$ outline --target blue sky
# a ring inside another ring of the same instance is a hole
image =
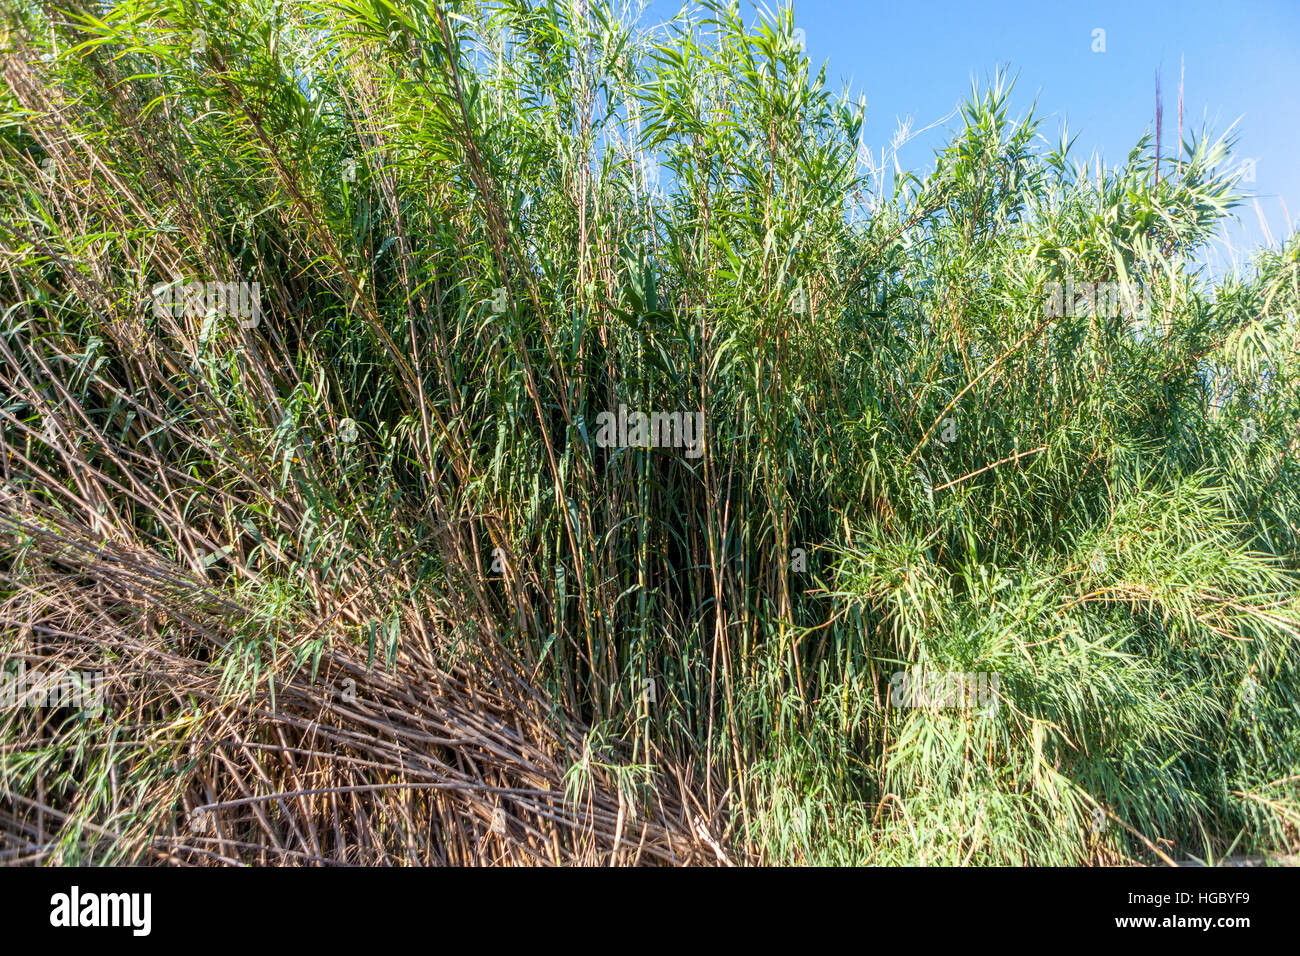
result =
[[[1065,118],[1081,156],[1099,151],[1105,164],[1119,164],[1145,129],[1154,127],[1156,70],[1162,73],[1165,143],[1172,144],[1176,135],[1180,63],[1184,69],[1184,133],[1207,122],[1217,134],[1238,120],[1236,158],[1255,161],[1255,182],[1242,185],[1254,194],[1276,243],[1289,232],[1284,205],[1293,225],[1300,221],[1300,0],[1231,0],[1216,2],[1060,2],[1056,0],[892,0],[888,3],[795,0],[795,27],[802,30],[814,69],[826,62],[828,82],[867,97],[865,140],[874,153],[889,142],[900,120],[910,115],[917,130],[941,119],[969,94],[972,77],[982,80],[1001,65],[1019,74],[1012,102],[1017,113],[1026,112],[1036,97],[1044,135],[1054,140]],[[1266,241],[1254,204],[1248,202],[1236,210],[1241,222],[1226,229],[1227,240],[1238,254]],[[915,139],[899,153],[903,168],[928,169],[934,150],[948,138],[942,127]],[[645,17],[648,25],[672,16],[681,8],[680,0],[652,0]],[[1222,248],[1204,257],[1217,273],[1228,267]],[[1105,30],[1105,52],[1093,52],[1095,28]]]

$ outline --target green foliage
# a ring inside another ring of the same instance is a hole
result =
[[[1249,276],[1212,284],[1194,258],[1240,197],[1224,165],[1232,140],[1201,133],[1162,157],[1144,135],[1122,166],[1103,170],[1044,140],[1035,116],[1012,117],[1006,76],[973,90],[932,169],[891,178],[859,163],[864,109],[831,92],[798,45],[788,9],[745,26],[738,5],[712,0],[656,38],[608,4],[132,1],[53,14],[16,6],[6,27],[0,134],[4,498],[0,505],[0,586],[5,624],[47,620],[49,636],[17,635],[9,654],[144,655],[87,631],[95,614],[165,650],[179,700],[202,687],[203,715],[162,705],[124,671],[112,693],[145,733],[206,754],[236,712],[259,721],[249,740],[307,740],[279,697],[328,708],[303,685],[341,647],[397,714],[432,673],[519,675],[500,681],[502,714],[520,708],[556,769],[539,784],[531,749],[508,768],[517,789],[551,794],[527,825],[544,847],[567,813],[566,852],[615,854],[647,818],[665,834],[661,855],[781,863],[1063,864],[1287,851],[1300,828],[1300,236],[1260,253]],[[199,781],[233,797],[263,759],[252,745],[164,786],[165,763],[134,758],[115,717],[59,730],[27,716],[4,723],[4,784],[67,811],[68,859],[81,857],[81,824],[114,833],[94,859],[138,858]],[[260,282],[264,316],[253,329],[220,315],[158,318],[149,295],[156,285],[197,279]],[[601,447],[596,416],[620,408],[704,413],[704,456],[661,447]],[[992,707],[898,707],[891,675],[917,667],[999,678]],[[424,847],[396,797],[366,839],[398,859],[487,858],[438,804],[442,830]],[[278,805],[293,825],[244,821],[312,858],[328,854],[306,830],[331,823]],[[126,763],[144,792],[127,826],[92,792]],[[1053,284],[1121,290],[1113,305],[1052,300]],[[385,748],[365,753],[385,781],[406,766]],[[456,786],[497,779],[475,765]]]

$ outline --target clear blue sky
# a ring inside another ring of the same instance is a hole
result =
[[[1276,243],[1289,232],[1283,200],[1293,225],[1300,225],[1300,0],[1229,0],[1096,2],[943,0],[892,0],[886,3],[845,0],[795,0],[795,27],[802,30],[814,69],[825,63],[829,83],[867,97],[866,140],[875,155],[890,140],[900,120],[910,115],[917,130],[945,117],[969,92],[972,77],[982,80],[1001,65],[1019,75],[1012,103],[1017,112],[1025,112],[1037,97],[1042,133],[1053,140],[1065,118],[1081,155],[1099,151],[1105,164],[1121,163],[1145,128],[1154,128],[1156,70],[1162,73],[1165,144],[1175,142],[1180,62],[1184,65],[1184,127],[1199,128],[1205,120],[1218,133],[1239,119],[1237,157],[1255,160],[1255,183],[1242,185],[1254,193]],[[1236,211],[1242,223],[1228,228],[1227,238],[1238,252],[1264,242],[1258,214],[1249,201]],[[928,169],[934,148],[948,138],[942,127],[916,139],[899,154],[903,168]],[[647,26],[672,16],[681,8],[681,0],[652,0],[644,18]],[[1105,29],[1105,53],[1094,53],[1093,30]],[[1205,257],[1218,272],[1227,265],[1222,252]],[[757,8],[746,2],[744,8],[757,20]]]

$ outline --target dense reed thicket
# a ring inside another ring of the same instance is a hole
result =
[[[1009,112],[1005,77],[973,91],[931,171],[910,176],[860,146],[864,111],[811,71],[787,11],[749,25],[725,2],[648,35],[629,13],[588,3],[170,0],[51,5],[5,0],[0,98],[0,629],[8,672],[102,675],[102,708],[21,700],[0,712],[0,824],[5,862],[368,863],[1087,863],[1289,851],[1300,827],[1300,325],[1300,237],[1263,252],[1242,277],[1211,284],[1195,257],[1238,199],[1226,139],[1140,140],[1122,167],[1104,169]]]

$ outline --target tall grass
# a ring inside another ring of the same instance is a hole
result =
[[[58,7],[16,2],[6,8],[0,142],[0,468],[0,626],[10,664],[105,672],[104,711],[15,706],[2,713],[0,822],[6,862],[423,863],[1145,863],[1294,848],[1300,823],[1300,465],[1300,237],[1262,252],[1248,275],[1212,285],[1195,256],[1239,199],[1226,140],[1202,132],[1159,156],[1146,134],[1122,166],[1103,170],[1010,113],[1005,76],[973,90],[932,170],[889,177],[858,148],[865,113],[809,67],[787,9],[746,27],[739,7],[713,1],[649,35],[631,10],[592,3],[130,2]],[[704,451],[598,442],[599,415],[620,409],[704,414]],[[990,707],[897,707],[896,673],[917,668],[997,676]],[[199,281],[260,283],[261,320],[154,308],[160,288]],[[1121,309],[1051,308],[1051,282],[1123,284]]]

